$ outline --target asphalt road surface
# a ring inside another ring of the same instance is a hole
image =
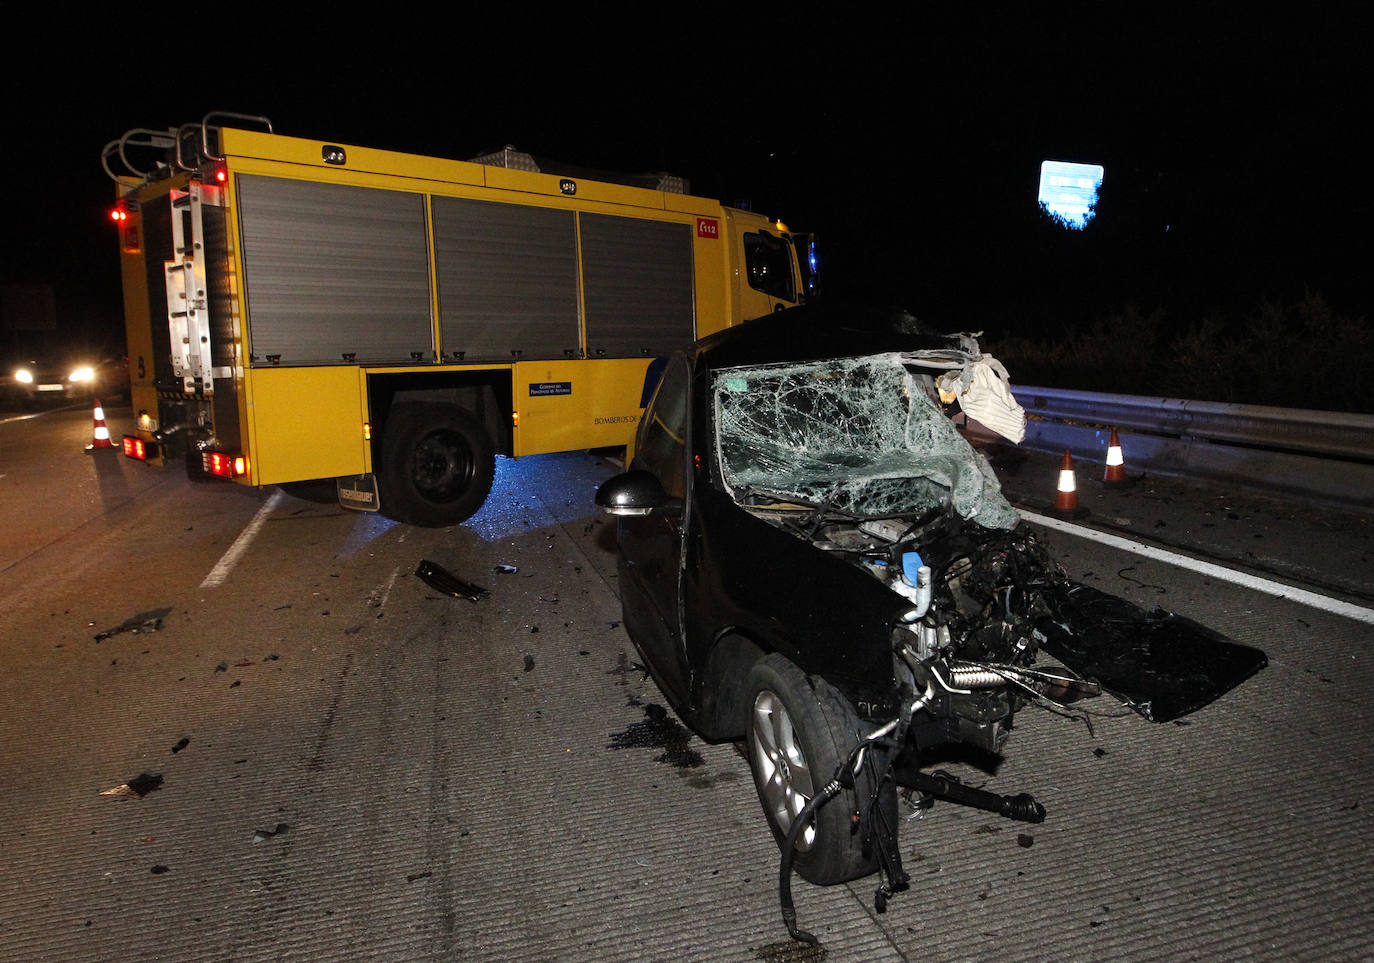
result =
[[[619,624],[612,526],[592,509],[592,490],[618,467],[586,453],[502,461],[488,506],[465,526],[433,532],[339,509],[327,488],[256,491],[151,469],[108,451],[89,454],[90,412],[73,408],[0,425],[0,804],[6,871],[0,878],[0,960],[334,960],[775,960],[820,958],[788,938],[777,911],[777,858],[744,761],[730,745],[706,745],[653,708],[664,704]],[[794,882],[800,925],[821,937],[828,960],[1369,958],[1373,953],[1374,766],[1368,739],[1374,627],[1365,620],[1271,594],[1264,586],[1282,580],[1369,612],[1371,522],[1206,487],[1145,480],[1124,494],[1084,485],[1090,525],[1232,568],[1251,581],[1233,582],[1058,531],[1045,536],[1072,575],[1141,603],[1174,609],[1269,653],[1268,669],[1180,724],[1155,725],[1099,699],[1091,726],[1027,708],[995,772],[948,767],[1000,793],[1033,792],[1050,811],[1033,827],[944,803],[902,826],[902,854],[913,885],[876,914],[872,879],[827,889]],[[442,597],[412,574],[424,558],[490,590],[481,602]],[[1053,493],[1053,467],[1034,461],[1006,467],[1008,489],[1030,508]],[[128,409],[109,410],[113,434],[128,427]]]

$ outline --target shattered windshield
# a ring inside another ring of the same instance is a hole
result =
[[[1019,521],[985,459],[973,450],[926,391],[923,377],[910,370],[913,362],[898,353],[861,358],[754,368],[736,368],[717,372],[713,385],[718,447],[724,480],[733,495],[758,494],[802,501],[861,516],[911,514],[945,506],[989,529],[1010,529]]]

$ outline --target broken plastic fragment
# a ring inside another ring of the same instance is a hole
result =
[[[518,566],[507,564],[499,564],[494,567],[493,571],[497,574],[515,574],[519,571]]]
[[[270,830],[256,830],[253,837],[253,842],[258,843],[278,835],[286,833],[290,828],[288,824],[282,823],[278,823],[274,829]]]
[[[459,580],[446,570],[429,560],[422,560],[414,573],[430,587],[446,595],[453,597],[466,598],[475,603],[489,596],[489,592],[485,588]]]
[[[93,637],[95,641],[99,642],[116,635],[128,632],[137,633],[145,633],[159,631],[163,626],[163,619],[172,612],[172,607],[166,607],[136,614],[117,626],[98,633]]]
[[[162,774],[150,774],[146,772],[124,784],[101,792],[100,795],[123,796],[134,798],[141,798],[149,793],[158,789],[162,785],[163,779]]]
[[[176,754],[189,745],[189,738],[182,738],[171,750],[172,754]]]

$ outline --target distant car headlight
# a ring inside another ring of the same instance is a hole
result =
[[[16,370],[14,374],[15,380],[21,383],[30,384],[34,382],[34,376],[29,370],[21,368]]]
[[[68,379],[72,383],[89,382],[94,381],[94,370],[90,367],[80,367],[71,372]]]

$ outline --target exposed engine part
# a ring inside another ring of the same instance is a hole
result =
[[[952,688],[965,690],[995,688],[1007,685],[1007,677],[992,669],[969,665],[971,666],[949,666],[950,683]]]
[[[916,773],[912,778],[914,788],[933,797],[1001,815],[1010,819],[1034,823],[1044,822],[1046,809],[1029,794],[1002,795],[962,784],[957,778],[946,773],[937,772],[932,774]]]
[[[953,560],[945,567],[944,578],[951,597],[959,611],[966,616],[976,615],[983,607],[965,587],[965,582],[973,568],[973,561],[965,556]]]
[[[915,662],[919,663],[936,657],[940,651],[950,645],[951,637],[947,626],[938,626],[931,624],[929,620],[923,620],[914,625],[905,625],[894,633],[894,650],[900,654],[908,650]]]
[[[889,544],[894,544],[903,538],[910,530],[912,526],[909,521],[901,519],[870,519],[859,523],[858,530],[864,534]]]
[[[895,591],[907,597],[914,603],[914,607],[902,615],[902,620],[909,623],[917,622],[924,617],[929,609],[932,599],[931,569],[922,563],[920,556],[915,551],[903,554],[903,569],[900,575],[893,578],[891,583]]]

